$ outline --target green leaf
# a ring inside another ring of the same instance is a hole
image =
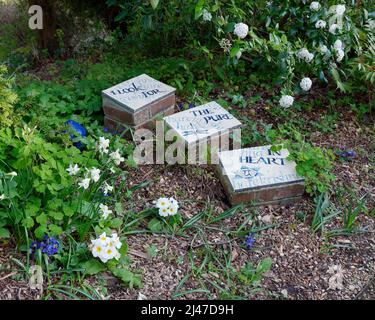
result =
[[[47,232],[47,227],[43,225],[42,225],[35,229],[35,233],[34,231],[36,237],[38,238],[42,238]]]
[[[41,225],[45,225],[47,224],[48,216],[45,214],[44,213],[40,214],[40,215],[36,217],[36,221]]]
[[[75,211],[71,206],[63,206],[63,211],[65,215],[65,216],[70,217],[72,217],[74,215]]]
[[[123,222],[122,219],[118,218],[115,218],[111,220],[111,227],[115,229],[119,229],[121,226]]]
[[[8,238],[10,237],[10,233],[9,230],[4,228],[0,228],[0,238]]]
[[[149,221],[148,226],[149,229],[153,232],[158,232],[162,230],[162,225],[160,220],[156,218],[153,218],[153,219]]]
[[[33,227],[34,225],[34,220],[30,217],[28,217],[22,220],[22,225],[25,227],[29,229]]]
[[[52,224],[50,226],[49,224],[49,229],[54,236],[61,235],[63,231],[62,232],[62,228],[56,225]]]
[[[82,266],[85,270],[85,273],[88,275],[94,275],[106,270],[106,266],[102,263],[99,261],[95,259],[90,259],[82,264]]]
[[[159,3],[159,0],[150,0],[150,3],[154,10],[156,9]]]
[[[199,0],[196,5],[195,10],[195,20],[199,19],[200,17],[203,13],[203,7],[205,3],[205,0]]]
[[[272,259],[270,258],[265,258],[258,264],[257,269],[257,273],[262,273],[266,272],[270,270],[272,265]]]

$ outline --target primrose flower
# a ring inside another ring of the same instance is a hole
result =
[[[125,158],[120,155],[119,150],[118,148],[115,152],[113,152],[109,155],[112,160],[114,161],[116,165],[120,165],[121,163],[125,161]]]
[[[310,4],[310,8],[312,11],[316,11],[320,10],[321,6],[319,2],[315,1],[314,1]]]
[[[309,91],[311,89],[312,85],[312,80],[310,78],[306,77],[302,79],[300,83],[300,86],[303,91]]]
[[[0,195],[0,201],[7,199],[6,198],[5,194],[1,194],[3,195]]]
[[[103,232],[99,237],[97,240],[97,242],[98,242],[104,246],[107,246],[110,241],[110,239],[111,238],[107,237],[106,232]]]
[[[99,238],[91,241],[91,250],[92,254],[95,258],[99,258],[103,263],[105,263],[113,259],[119,260],[121,256],[118,250],[121,248],[122,244],[119,239],[115,232],[111,237],[107,237],[106,233],[103,233]]]
[[[103,138],[105,137],[100,137],[99,140],[97,147],[100,153],[103,154],[108,154],[109,150],[108,151],[110,140],[108,139]]]
[[[112,236],[110,240],[111,245],[113,245],[116,249],[120,249],[122,247],[122,243],[121,243],[119,238],[117,234],[118,233],[114,233],[113,235],[112,233]]]
[[[160,209],[164,208],[168,208],[170,205],[170,200],[167,198],[159,198],[156,203],[156,207]]]
[[[100,211],[102,215],[103,219],[107,219],[109,215],[113,213],[113,211],[109,209],[110,208],[106,205],[100,204],[99,207]]]
[[[204,9],[203,10],[203,21],[208,22],[212,20],[212,15],[208,10]]]
[[[339,28],[337,24],[332,24],[329,29],[329,32],[332,34],[336,34],[336,30]]]
[[[100,178],[100,176],[101,170],[94,167],[89,171],[91,177],[94,182],[98,182]]]
[[[177,214],[178,210],[178,206],[176,205],[172,205],[168,208],[168,212],[169,216],[172,216]]]
[[[94,244],[93,242],[92,251],[91,249],[93,257],[100,257],[104,251],[104,248],[100,243],[96,242]]]
[[[247,35],[249,31],[249,26],[243,23],[237,23],[236,25],[235,23],[234,34],[237,35],[240,39],[244,39]]]
[[[316,28],[319,29],[324,29],[326,26],[327,25],[325,21],[323,20],[318,20],[315,25]]]
[[[280,106],[284,108],[288,108],[292,106],[294,102],[294,97],[293,97],[289,95],[283,95],[279,101]]]
[[[106,197],[110,191],[111,192],[112,192],[114,188],[111,186],[107,184],[109,183],[105,182],[104,181],[104,185],[102,187],[103,192]]]
[[[76,164],[73,166],[71,163],[68,169],[66,169],[66,172],[67,170],[70,176],[74,176],[77,175],[80,170],[79,166]]]
[[[156,206],[159,210],[159,215],[163,217],[172,216],[176,214],[177,214],[179,206],[177,200],[176,200],[173,198],[159,198],[156,202]]]
[[[83,190],[87,190],[89,187],[91,180],[90,178],[87,178],[83,179],[78,183],[79,187],[85,189]]]

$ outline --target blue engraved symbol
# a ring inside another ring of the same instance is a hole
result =
[[[242,166],[241,169],[236,172],[235,171],[235,176],[241,178],[248,179],[252,179],[256,177],[261,175],[259,171],[260,171],[260,168],[251,168],[246,166]]]

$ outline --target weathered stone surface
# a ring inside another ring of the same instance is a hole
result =
[[[225,109],[215,102],[212,102],[163,118],[167,125],[171,128],[189,145],[196,143],[203,140],[209,140],[227,134],[232,130],[241,126],[241,123]]]
[[[138,126],[152,120],[155,116],[160,115],[164,116],[170,112],[171,108],[175,103],[175,89],[144,74],[126,81],[111,88],[107,89],[102,92],[103,106],[103,110],[106,116],[111,119],[130,126],[134,129]]]
[[[152,78],[145,74],[139,76],[126,81],[103,91],[102,93],[103,97],[111,100],[118,105],[134,113],[151,104],[170,95],[174,95],[176,89]]]
[[[300,198],[304,192],[304,179],[297,175],[295,168],[296,164],[292,161],[286,159],[289,154],[287,150],[282,150],[276,153],[270,151],[270,146],[259,147],[219,152],[219,164],[218,168],[220,179],[231,203],[236,204],[240,203],[253,202],[257,204],[266,204],[286,202],[295,200]]]

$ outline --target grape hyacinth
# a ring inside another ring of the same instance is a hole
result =
[[[50,257],[58,253],[58,252],[60,248],[60,242],[54,237],[49,237],[46,234],[41,242],[37,241],[33,241],[30,246],[30,254],[35,253],[37,250],[41,250],[42,254],[46,254]]]
[[[251,233],[246,237],[245,241],[245,245],[246,249],[250,250],[251,249],[253,248],[255,241],[254,235],[255,234]]]

